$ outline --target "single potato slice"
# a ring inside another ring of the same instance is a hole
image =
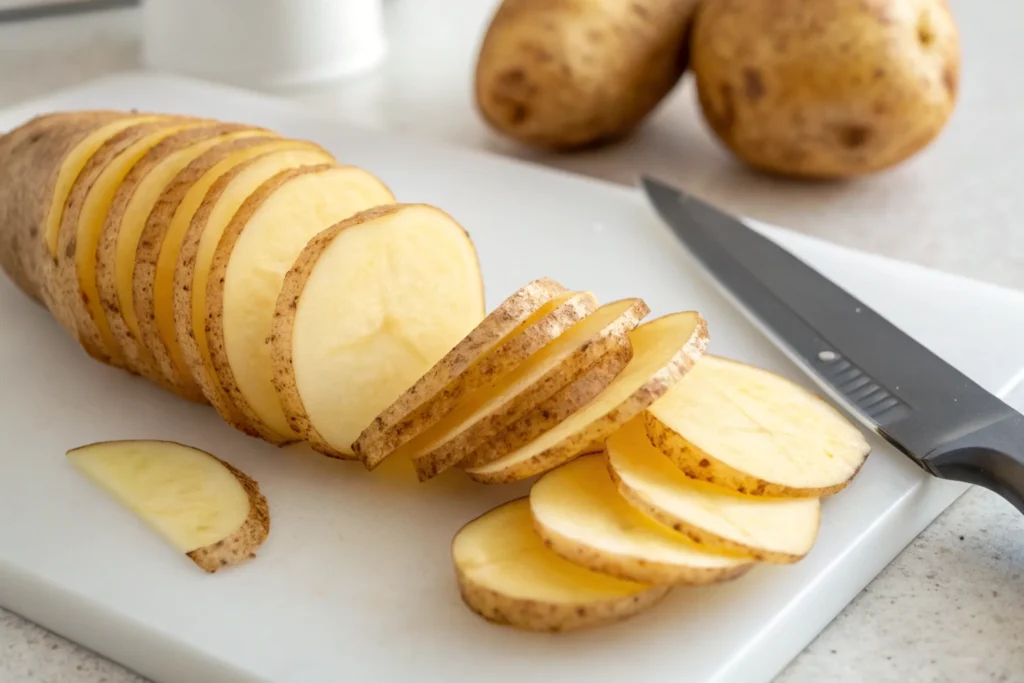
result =
[[[576,296],[554,280],[542,277],[519,289],[504,301],[422,377],[370,423],[352,447],[369,469],[373,469],[389,453],[420,433],[450,411],[463,396],[496,379],[522,361],[560,333],[596,308],[596,299]],[[578,304],[593,303],[592,307],[566,305],[571,300]],[[527,336],[532,343],[521,343]]]
[[[482,483],[511,483],[551,470],[583,453],[601,450],[607,437],[660,398],[690,370],[705,351],[709,340],[706,322],[697,312],[682,312],[661,317],[639,326],[628,336],[633,349],[633,358],[624,370],[595,398],[556,426],[524,446],[493,462],[465,470],[471,478]]]
[[[193,215],[182,240],[174,270],[172,306],[175,326],[175,338],[193,380],[202,390],[204,396],[230,424],[239,428],[245,424],[240,409],[233,404],[220,383],[213,366],[206,334],[206,297],[210,271],[218,244],[229,223],[245,201],[266,181],[284,170],[335,162],[331,155],[315,145],[308,144],[299,147],[274,149],[237,165],[214,181]]]
[[[761,561],[776,563],[795,563],[809,552],[816,540],[820,523],[820,504],[817,498],[779,498],[746,495],[688,477],[657,449],[650,444],[645,434],[642,415],[637,417],[607,440],[608,467],[619,492],[632,506],[660,523],[677,531],[708,550],[744,554]]]
[[[286,275],[278,297],[269,339],[275,387],[291,428],[319,451],[332,457],[356,459],[351,445],[366,426],[483,319],[485,302],[477,253],[467,233],[454,219],[435,207],[419,204],[396,204],[366,210],[320,233],[307,244]]]
[[[627,343],[628,335],[650,310],[641,299],[625,299],[604,305],[594,313],[572,327],[500,380],[469,396],[460,406],[402,449],[411,459],[421,481],[432,478],[453,465],[485,442],[534,410],[576,379],[606,353]]]
[[[152,381],[169,386],[142,342],[140,328],[133,299],[132,283],[138,245],[147,219],[164,189],[185,166],[209,149],[223,141],[261,134],[266,132],[236,124],[212,124],[188,129],[169,136],[151,148],[131,169],[115,192],[100,235],[96,258],[96,276],[100,301],[112,333],[125,357],[128,367]]]
[[[826,402],[777,374],[724,358],[707,356],[672,390],[650,408],[645,416],[648,438],[684,472],[691,477],[753,495],[822,497],[838,492],[859,472],[871,448],[860,430]]]
[[[491,622],[534,631],[561,632],[619,621],[639,613],[655,604],[669,592],[669,586],[654,586],[615,578],[589,570],[566,560],[547,548],[533,529],[529,499],[522,498],[495,508],[462,527],[452,541],[452,555],[462,598],[472,610]]]
[[[327,164],[284,170],[264,183],[244,202],[225,229],[214,253],[207,289],[207,340],[213,367],[232,404],[241,410],[243,432],[256,433],[273,444],[294,441],[303,438],[289,426],[273,383],[274,378],[268,342],[275,307],[286,274],[309,241],[320,232],[364,209],[394,203],[394,196],[378,178],[357,167]]]
[[[530,490],[529,501],[535,529],[549,549],[573,563],[617,578],[644,583],[701,585],[725,581],[742,575],[754,565],[750,558],[713,552],[694,543],[684,535],[655,522],[633,507],[619,494],[609,474],[606,455],[592,454],[577,459],[545,474]]]
[[[559,424],[596,397],[625,369],[633,355],[632,346],[627,341],[613,348],[575,380],[511,425],[487,440],[459,461],[458,466],[464,469],[478,467],[494,461],[524,446]]]
[[[252,558],[269,533],[270,519],[267,503],[256,482],[243,473],[206,452],[176,443],[164,441],[113,441],[92,444],[71,450],[66,454],[73,465],[204,570],[212,573],[225,566],[237,564]]]

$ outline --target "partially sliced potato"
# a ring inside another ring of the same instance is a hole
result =
[[[497,507],[463,526],[455,536],[452,545],[452,554],[461,595],[471,609],[489,621],[534,631],[561,632],[618,621],[634,615],[652,606],[669,592],[669,586],[655,586],[614,578],[571,563],[547,548],[533,529],[529,500],[522,498]]]
[[[702,359],[685,379],[650,408],[645,419],[649,439],[689,476],[753,495],[821,497],[833,494],[845,487],[861,468],[871,448],[861,431],[832,406],[792,382],[765,370],[720,357],[708,356]]]
[[[331,154],[316,146],[309,144],[298,147],[275,149],[237,165],[214,181],[197,208],[183,237],[174,271],[173,304],[176,340],[194,382],[200,386],[205,397],[231,425],[240,426],[245,424],[240,409],[232,403],[218,379],[210,355],[205,326],[207,313],[206,298],[209,276],[217,246],[228,224],[244,203],[263,183],[279,173],[289,169],[335,162]]]
[[[462,404],[399,451],[410,457],[420,479],[425,480],[438,475],[491,438],[530,413],[576,379],[606,353],[627,343],[628,335],[650,310],[641,299],[625,299],[607,304],[569,329],[501,379],[468,396]]]
[[[694,543],[684,535],[654,521],[630,505],[618,492],[609,474],[606,455],[598,453],[581,457],[545,474],[531,489],[529,499],[535,530],[551,550],[577,565],[619,578],[643,583],[700,585],[720,582],[739,577],[754,565],[750,557],[716,553]]]
[[[680,312],[655,319],[636,328],[628,337],[633,349],[633,358],[624,370],[596,397],[565,420],[533,441],[501,458],[482,466],[465,469],[471,478],[482,483],[508,483],[521,480],[552,469],[583,453],[602,450],[605,439],[661,397],[690,370],[706,349],[709,340],[706,322],[697,312]]]
[[[289,425],[317,450],[332,457],[355,459],[351,446],[363,429],[483,319],[485,301],[478,259],[470,238],[458,223],[436,207],[418,204],[398,204],[366,210],[320,233],[309,242],[286,275],[277,301],[269,339],[275,386]]]
[[[274,385],[269,342],[275,306],[286,274],[309,241],[321,231],[367,208],[394,203],[394,196],[382,182],[369,172],[355,167],[327,164],[284,170],[264,183],[244,202],[225,229],[214,252],[207,289],[207,342],[213,367],[232,404],[241,410],[242,423],[236,426],[249,433],[255,433],[274,444],[302,439],[289,425]]]
[[[417,435],[450,411],[461,397],[493,380],[522,361],[560,333],[596,308],[596,300],[589,296],[586,302],[593,302],[593,308],[584,311],[582,306],[567,306],[567,300],[574,295],[552,279],[542,278],[529,283],[512,294],[482,320],[480,324],[363,430],[353,448],[369,469],[373,469],[386,455]],[[511,344],[511,340],[521,338],[526,331],[535,329],[546,334],[530,334],[536,348],[524,343]],[[546,323],[543,327],[536,324],[542,320]]]
[[[580,376],[530,412],[500,432],[489,438],[457,463],[463,469],[479,467],[494,461],[529,443],[556,426],[596,397],[625,369],[633,355],[632,345],[626,341],[607,353]]]
[[[746,554],[764,562],[781,563],[796,562],[810,551],[817,537],[820,521],[820,504],[817,498],[779,498],[746,495],[688,477],[647,440],[641,415],[607,439],[608,467],[619,492],[631,505],[655,520],[685,535],[698,544],[711,550]]]
[[[252,558],[269,533],[270,519],[267,503],[256,482],[240,471],[206,452],[177,443],[165,441],[112,441],[97,443],[73,449],[66,454],[70,462],[96,484],[133,512],[175,548],[209,573]]]

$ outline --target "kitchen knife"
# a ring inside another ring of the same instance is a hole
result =
[[[669,185],[644,176],[641,185],[660,216],[703,265],[722,292],[837,403],[861,423],[876,432],[932,475],[983,486],[1003,496],[1024,514],[1024,417],[928,350],[862,302],[780,246],[737,219]]]

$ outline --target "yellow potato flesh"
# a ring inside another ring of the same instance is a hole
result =
[[[273,384],[273,373],[269,347],[267,343],[277,300],[286,273],[311,238],[321,231],[362,210],[394,201],[393,195],[375,177],[357,168],[337,168],[296,176],[275,190],[249,218],[232,249],[225,275],[223,303],[223,324],[225,348],[234,379],[244,397],[260,419],[275,432],[287,438],[302,438],[289,427]]]
[[[261,184],[283,170],[300,166],[333,163],[333,159],[324,151],[313,148],[290,150],[286,149],[269,154],[254,161],[231,180],[227,187],[217,200],[209,215],[201,236],[195,263],[191,290],[192,330],[205,367],[212,367],[205,326],[207,284],[215,250],[226,227],[246,199],[255,192]],[[215,373],[211,373],[211,379],[222,391]]]
[[[70,451],[67,456],[75,467],[160,534],[179,551],[185,553],[216,543],[237,531],[248,517],[250,505],[246,492],[235,476],[216,459],[199,450],[171,442],[155,441],[121,441],[94,444]]]
[[[185,194],[174,213],[162,242],[157,262],[153,290],[156,323],[160,336],[177,371],[182,376],[190,376],[186,361],[177,342],[173,306],[173,290],[175,270],[183,241],[192,219],[212,185],[221,177],[237,166],[258,156],[274,151],[298,148],[308,148],[308,144],[285,140],[275,140],[231,153],[204,173]]]
[[[111,331],[99,297],[96,275],[96,255],[100,236],[115,193],[130,170],[151,148],[170,135],[183,130],[205,124],[199,121],[164,127],[137,140],[111,161],[102,171],[86,195],[78,221],[75,248],[76,270],[79,282],[90,316],[98,330],[108,353],[116,354],[120,348]]]
[[[66,202],[74,183],[85,166],[102,145],[118,133],[131,126],[154,121],[162,117],[151,116],[147,117],[127,117],[98,128],[83,139],[67,154],[60,167],[54,188],[44,234],[46,243],[51,255],[56,258],[59,230]]]
[[[662,511],[666,517],[700,529],[709,534],[754,549],[802,557],[816,541],[820,520],[820,504],[817,498],[775,498],[746,495],[688,477],[648,441],[641,418],[636,418],[607,440],[608,464],[623,486],[652,507]]]
[[[462,228],[442,212],[423,206],[409,206],[385,217],[343,230],[323,252],[305,283],[295,316],[292,341],[294,375],[298,392],[311,423],[327,442],[343,453],[352,454],[351,445],[378,413],[389,405],[482,320],[484,301],[476,251]]]
[[[618,579],[594,572],[563,559],[547,548],[533,529],[528,499],[521,499],[494,509],[463,527],[453,541],[452,552],[455,565],[475,583],[509,598],[559,605],[564,604],[581,605],[625,598],[646,591],[651,586]]]

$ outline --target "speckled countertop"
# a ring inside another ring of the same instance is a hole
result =
[[[853,183],[808,185],[769,179],[740,169],[709,139],[695,111],[688,85],[667,101],[638,136],[614,149],[563,157],[529,155],[532,159],[577,172],[628,183],[641,165],[738,212],[847,245],[1024,290],[1024,115],[1024,81],[1018,74],[1024,51],[1018,28],[1024,24],[1024,4],[950,0],[961,30],[965,57],[960,103],[947,129],[932,147],[894,171]],[[892,562],[777,679],[785,683],[832,681],[968,682],[1024,680],[1024,519],[1006,502],[982,490],[970,490]],[[387,0],[389,31],[395,38],[388,62],[376,72],[347,82],[276,93],[316,106],[359,125],[401,130],[512,155],[529,154],[493,137],[473,114],[468,85],[474,43],[495,1],[460,1],[462,12],[437,12],[438,0]],[[138,67],[139,23],[136,10],[121,10],[0,26],[0,107],[99,76]],[[134,683],[143,679],[0,608],[0,683]]]

